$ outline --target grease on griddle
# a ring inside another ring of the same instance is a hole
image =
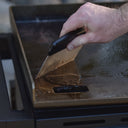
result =
[[[75,61],[73,61],[69,63],[64,65],[65,66],[62,66],[55,70],[50,72],[44,76],[44,79],[49,82],[53,84],[64,85],[78,85],[80,82],[80,76],[77,65],[76,65]]]
[[[77,94],[83,92],[87,92],[88,90],[88,88],[87,87],[83,85],[79,85],[80,83],[80,77],[77,67],[76,63],[73,61],[61,67],[56,70],[49,73],[47,75],[40,78],[36,79],[36,85],[38,84],[40,89],[48,93],[72,93]]]
[[[69,94],[69,96],[71,96],[73,98],[77,96],[78,97],[80,97],[80,93],[81,94],[85,92],[88,92],[89,90],[87,86],[83,85],[61,85],[61,86],[56,84],[52,84],[47,81],[44,80],[42,76],[41,78],[35,80],[36,86],[39,90],[41,90],[42,93],[46,95],[52,94],[56,95],[57,94]]]

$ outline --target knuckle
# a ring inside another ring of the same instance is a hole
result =
[[[81,7],[78,12],[78,16],[81,17],[79,16],[83,17],[87,14],[84,13],[86,13],[84,8],[82,7]]]
[[[79,9],[80,12],[85,10],[86,6],[84,5],[82,5]]]
[[[86,6],[89,6],[93,4],[89,2],[88,2],[87,1]]]
[[[66,30],[67,26],[66,28],[67,24],[65,23],[64,23],[62,28],[64,29],[62,30]]]
[[[85,43],[85,42],[84,38],[80,38],[79,41],[79,45],[81,45]]]
[[[81,6],[80,6],[79,10],[83,10],[81,9],[85,8],[85,4]]]
[[[91,33],[90,33],[87,38],[88,38],[89,43],[90,42],[94,42],[95,37],[96,38],[95,34]]]
[[[91,9],[91,4],[92,3],[88,2],[87,3],[81,6],[78,11],[79,16],[85,17],[86,16],[87,18],[88,14],[88,13]]]
[[[79,44],[78,43],[75,39],[72,43],[72,47],[76,48],[76,46],[77,48]]]
[[[83,8],[87,8],[91,6],[92,4],[90,2],[86,2],[85,4],[80,7]]]

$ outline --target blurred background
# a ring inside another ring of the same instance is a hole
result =
[[[9,0],[12,2],[18,4],[53,4],[66,3],[81,3],[87,1],[98,1],[102,2],[109,1],[125,1],[123,0]]]

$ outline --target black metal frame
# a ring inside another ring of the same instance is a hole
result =
[[[25,90],[23,85],[24,85],[23,79],[22,79],[20,70],[18,62],[14,56],[15,52],[13,48],[13,39],[11,34],[1,34],[0,37],[0,103],[1,101],[0,108],[0,128],[34,128],[35,126],[34,119],[33,115],[32,108],[26,94],[24,90]],[[5,78],[2,66],[1,60],[4,59],[11,59],[9,58],[13,58],[14,64],[15,62],[15,67],[18,73],[17,76],[18,82],[19,80],[20,90],[22,95],[22,99],[24,108],[24,110],[20,111],[16,111],[11,109],[8,95],[6,85]]]

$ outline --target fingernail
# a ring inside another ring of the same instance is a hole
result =
[[[67,46],[68,50],[73,50],[75,48],[71,45],[69,45]]]

